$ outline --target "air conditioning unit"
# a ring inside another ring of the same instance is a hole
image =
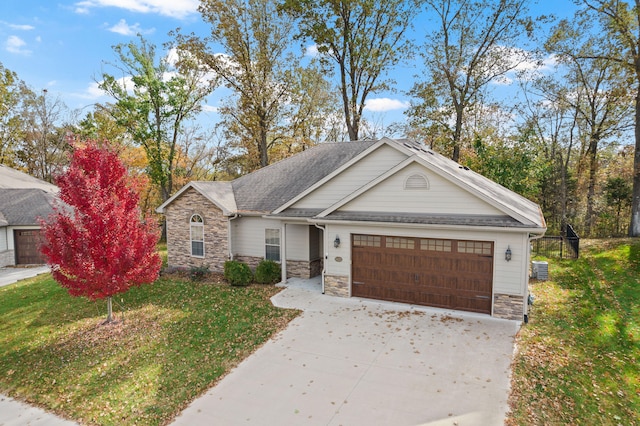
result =
[[[532,274],[532,278],[535,278],[539,280],[548,280],[548,262],[544,261],[532,261],[532,267],[531,265]]]

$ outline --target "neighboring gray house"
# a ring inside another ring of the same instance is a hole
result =
[[[545,220],[538,205],[484,177],[410,140],[385,138],[380,140],[322,144],[230,182],[191,182],[156,209],[167,216],[168,266],[183,267],[207,265],[214,270],[221,270],[226,259],[238,259],[254,266],[262,259],[271,259],[281,263],[284,277],[309,277],[322,274],[322,290],[326,295],[363,297],[483,313],[502,318],[521,320],[527,313],[528,279],[531,239],[542,236],[546,230]]]
[[[38,221],[39,217],[46,218],[53,210],[53,205],[57,199],[58,187],[6,166],[0,164],[0,267],[15,265],[32,264],[41,264],[45,263],[40,253],[40,227]]]

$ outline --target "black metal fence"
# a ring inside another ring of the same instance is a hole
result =
[[[567,225],[563,230],[562,235],[558,236],[545,236],[539,239],[532,241],[532,254],[536,255],[540,255],[548,257],[554,257],[570,259],[577,259],[579,256],[579,246],[580,238],[574,230],[571,225]]]

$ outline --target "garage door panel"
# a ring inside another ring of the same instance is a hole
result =
[[[14,230],[14,244],[16,256],[16,264],[20,265],[33,264],[44,264],[46,262],[40,251],[40,247],[42,243],[42,235],[40,230],[30,229],[32,230]]]
[[[477,312],[491,313],[491,304],[493,269],[493,256],[486,253],[493,253],[493,243],[488,242],[443,240],[373,236],[354,236],[353,242],[379,240],[377,247],[352,245],[352,295],[356,296]],[[462,248],[459,252],[456,247]]]

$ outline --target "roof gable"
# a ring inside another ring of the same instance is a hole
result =
[[[385,173],[320,213],[318,217],[325,217],[343,207],[350,202],[389,178],[401,170],[416,162],[420,164],[428,170],[474,196],[485,204],[491,206],[503,214],[509,215],[524,224],[540,227],[546,227],[545,221],[538,205],[531,201],[485,177],[445,157],[408,140],[394,140],[386,138],[382,141],[410,155],[408,159],[392,168]]]
[[[236,203],[231,182],[223,181],[192,181],[183,187],[155,210],[159,213],[164,213],[167,206],[189,189],[192,188],[218,207],[223,213],[223,215],[229,216],[233,214],[237,211]]]
[[[414,155],[349,196],[320,213],[319,217],[325,216],[337,210],[385,213],[434,214],[440,215],[447,214],[504,215],[501,211],[478,197],[473,193],[461,188],[428,169]],[[420,185],[410,185],[413,180],[420,181]]]

